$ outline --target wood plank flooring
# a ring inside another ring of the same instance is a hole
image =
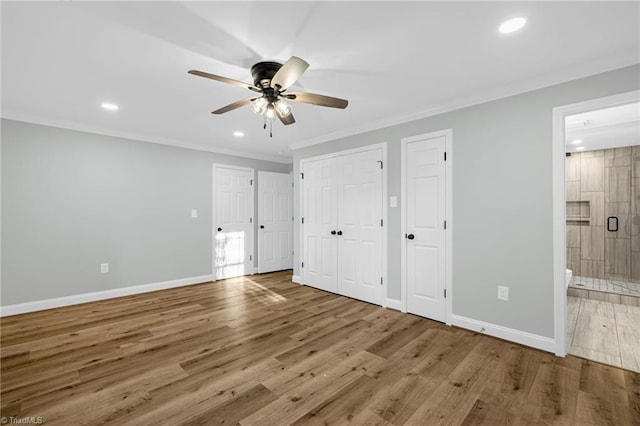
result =
[[[345,425],[491,425],[534,424],[599,425],[640,425],[640,374],[572,357],[564,358],[468,331],[291,283],[290,271],[209,283],[11,317],[1,318],[1,416],[8,418],[40,417],[46,425],[90,425],[111,424],[150,425]]]

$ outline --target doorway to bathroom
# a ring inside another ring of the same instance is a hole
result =
[[[635,371],[640,371],[640,244],[640,102],[632,102],[564,116],[565,148],[565,185],[567,350],[569,354]]]

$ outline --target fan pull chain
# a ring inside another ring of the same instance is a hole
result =
[[[273,137],[272,132],[272,126],[273,122],[269,120],[266,117],[264,118],[263,129],[267,130],[267,123],[269,123],[269,134],[271,138]]]

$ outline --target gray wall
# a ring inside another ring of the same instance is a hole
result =
[[[290,165],[185,149],[2,119],[2,306],[18,303],[211,274],[212,244],[212,163],[221,163],[277,172],[290,172]],[[99,265],[104,262],[110,263],[110,274],[99,274]],[[198,208],[198,219],[191,219],[191,208]]]
[[[473,319],[553,338],[552,211],[552,108],[573,103],[638,89],[640,70],[637,65],[487,103],[301,149],[294,151],[294,175],[299,182],[299,162],[304,158],[381,142],[388,142],[388,196],[400,196],[400,138],[449,128],[453,129],[453,290],[453,313]],[[400,209],[390,209],[388,231],[388,298],[400,299]],[[299,220],[294,225],[295,274],[299,274]],[[510,301],[497,301],[497,285],[510,286]],[[299,217],[299,192],[297,188],[294,194],[295,214]]]

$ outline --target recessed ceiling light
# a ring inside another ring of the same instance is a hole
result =
[[[239,138],[244,136],[244,133],[240,131],[234,131],[233,134],[234,136]]]
[[[502,23],[499,28],[499,33],[506,34],[511,33],[519,30],[524,27],[526,23],[526,19],[522,17],[517,17],[508,20]]]
[[[119,108],[116,104],[108,103],[102,103],[101,106],[103,109],[111,111],[115,111],[119,109]]]
[[[574,140],[572,142],[573,145],[578,145],[582,143],[582,140],[578,139]]]
[[[581,151],[585,149],[584,147],[577,147],[576,149],[577,151]]]

